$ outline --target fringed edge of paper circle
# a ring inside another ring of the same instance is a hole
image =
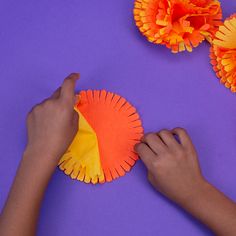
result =
[[[138,155],[134,152],[133,148],[135,144],[139,142],[143,134],[143,130],[142,123],[140,119],[139,115],[134,107],[124,98],[114,93],[103,90],[88,90],[86,91],[81,91],[80,96],[81,100],[81,104],[86,103],[105,103],[112,107],[113,109],[118,111],[122,113],[127,116],[129,121],[129,125],[128,129],[132,129],[132,136],[127,138],[129,143],[130,143],[129,148],[127,155],[123,155],[124,159],[118,164],[116,163],[112,166],[106,169],[101,161],[102,170],[104,171],[105,182],[109,182],[119,177],[124,176],[126,172],[129,172],[134,165],[138,159]],[[79,106],[76,107],[79,109]]]

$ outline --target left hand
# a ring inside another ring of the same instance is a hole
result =
[[[74,110],[75,96],[75,92],[74,92],[76,80],[79,78],[79,74],[73,73],[66,78],[63,83],[61,87],[54,92],[52,96],[47,99],[40,104],[35,106],[32,110],[28,115],[27,119],[28,137],[28,142],[25,153],[31,158],[38,158],[45,161],[49,163],[51,161],[56,165],[61,157],[65,152],[71,143],[78,129],[78,113]]]

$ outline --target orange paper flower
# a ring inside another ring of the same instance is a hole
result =
[[[236,15],[234,15],[229,18],[225,20],[225,22],[219,28],[215,35],[210,52],[211,63],[215,72],[221,83],[222,83],[233,92],[236,92]]]
[[[134,151],[134,145],[139,142],[140,139],[143,134],[142,124],[135,108],[122,97],[113,93],[104,91],[95,91],[89,90],[87,91],[81,91],[79,96],[80,98],[75,108],[80,115],[79,131],[68,150],[59,162],[60,169],[72,178],[89,183],[102,183],[106,181],[110,182],[112,180],[124,175],[128,172],[135,163],[138,158],[137,154]]]
[[[216,30],[217,26],[219,26],[222,16],[220,4],[218,0],[135,0],[134,15],[137,26],[144,36],[145,35],[149,41],[157,44],[161,44],[165,45],[172,50],[173,54],[187,49],[190,53],[193,47],[197,47],[206,37],[210,41],[213,34]]]

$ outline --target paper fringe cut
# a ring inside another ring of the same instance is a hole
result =
[[[219,28],[215,35],[215,39],[213,41],[210,51],[210,55],[211,63],[215,72],[221,83],[225,85],[225,87],[230,89],[234,94],[236,91],[236,14],[229,17],[231,18],[226,19],[224,23]]]
[[[134,17],[137,26],[143,35],[146,36],[149,41],[158,44],[162,44],[171,49],[174,54],[186,50],[191,52],[193,47],[197,47],[205,38],[211,42],[212,37],[220,24],[220,20],[222,19],[222,13],[219,1],[217,0],[136,0],[134,8]]]
[[[225,20],[224,24],[220,26],[218,31],[216,32],[215,37],[213,41],[213,44],[219,47],[227,49],[236,49],[236,14],[234,14]]]
[[[104,182],[104,175],[101,166],[98,147],[98,142],[96,134],[84,117],[80,111],[76,109],[79,114],[79,131],[76,135],[72,143],[65,154],[61,159],[59,163],[59,168],[65,172],[65,174],[70,175],[72,179],[77,179],[84,182],[89,183],[91,182],[95,184],[95,183],[100,182],[100,183]]]
[[[123,175],[130,170],[138,158],[137,154],[133,150],[135,144],[139,142],[143,134],[142,124],[135,108],[123,98],[113,93],[104,90],[100,91],[94,90],[95,91],[90,90],[86,91],[81,91],[79,95],[80,99],[75,108],[79,113],[80,117],[79,122],[79,130],[68,150],[59,162],[59,166],[66,174],[71,176],[71,178],[86,182],[95,184],[98,183],[109,182]]]

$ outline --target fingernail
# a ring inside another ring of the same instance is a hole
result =
[[[135,153],[137,153],[136,149],[139,144],[140,143],[137,143],[135,144],[133,149]]]
[[[78,80],[80,76],[80,73],[74,73],[74,75],[75,75]]]
[[[80,77],[80,73],[72,73],[67,77],[72,77],[74,79],[78,80]]]

